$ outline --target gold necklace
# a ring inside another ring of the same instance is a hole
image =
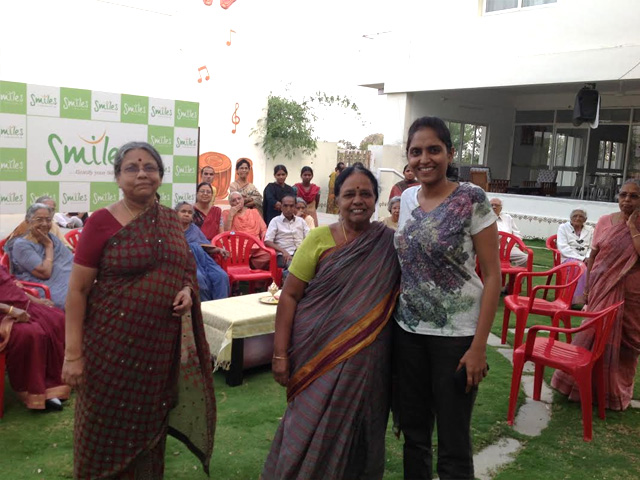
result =
[[[136,215],[134,215],[128,206],[125,198],[123,198],[122,201],[125,208],[131,216],[133,220],[134,219],[142,213],[142,211],[140,212]]]
[[[345,228],[344,227],[344,221],[342,220],[341,219],[340,224],[342,228],[342,231],[345,238],[345,244],[348,243],[348,240]]]

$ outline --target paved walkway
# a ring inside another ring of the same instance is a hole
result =
[[[525,403],[520,406],[514,421],[514,430],[521,434],[529,436],[539,436],[547,426],[551,418],[553,395],[552,389],[543,381],[540,401],[533,401],[533,380],[534,368],[532,362],[527,362],[524,367],[521,382],[521,386],[524,390],[526,397]],[[494,444],[487,447],[474,456],[475,476],[482,480],[489,480],[493,478],[497,470],[514,460],[522,445],[519,441],[508,437],[503,437]],[[501,345],[500,338],[491,333],[488,340],[489,348],[493,348],[512,363],[513,348],[510,344]],[[630,408],[640,408],[640,401],[632,400]]]

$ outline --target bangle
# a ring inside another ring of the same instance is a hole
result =
[[[288,360],[288,357],[284,356],[285,357],[273,355],[272,359],[281,360]]]
[[[7,315],[11,315],[14,308],[15,307],[11,306],[10,307],[7,313],[9,314]]]
[[[65,356],[64,359],[65,362],[71,363],[79,360],[83,358],[83,355],[81,355],[73,359],[70,359]]]
[[[640,233],[636,233],[638,234],[632,235],[632,239],[636,238],[636,237],[640,236]]]

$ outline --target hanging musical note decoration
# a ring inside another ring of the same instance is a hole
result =
[[[228,9],[236,0],[220,0],[220,6],[224,9]]]
[[[234,112],[232,116],[232,122],[234,125],[234,127],[231,133],[235,134],[237,130],[237,126],[240,122],[240,118],[237,114],[237,112],[239,108],[239,103],[236,103]]]
[[[206,74],[205,79],[207,82],[210,78],[208,70],[206,66],[201,66],[203,67],[198,68],[198,73],[199,71],[200,78],[197,79],[198,83],[202,83],[202,70],[206,70]]]

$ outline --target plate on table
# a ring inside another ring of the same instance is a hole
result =
[[[265,304],[276,305],[278,304],[279,296],[275,295],[277,296],[265,295],[267,296],[260,297],[259,300],[260,302]]]

